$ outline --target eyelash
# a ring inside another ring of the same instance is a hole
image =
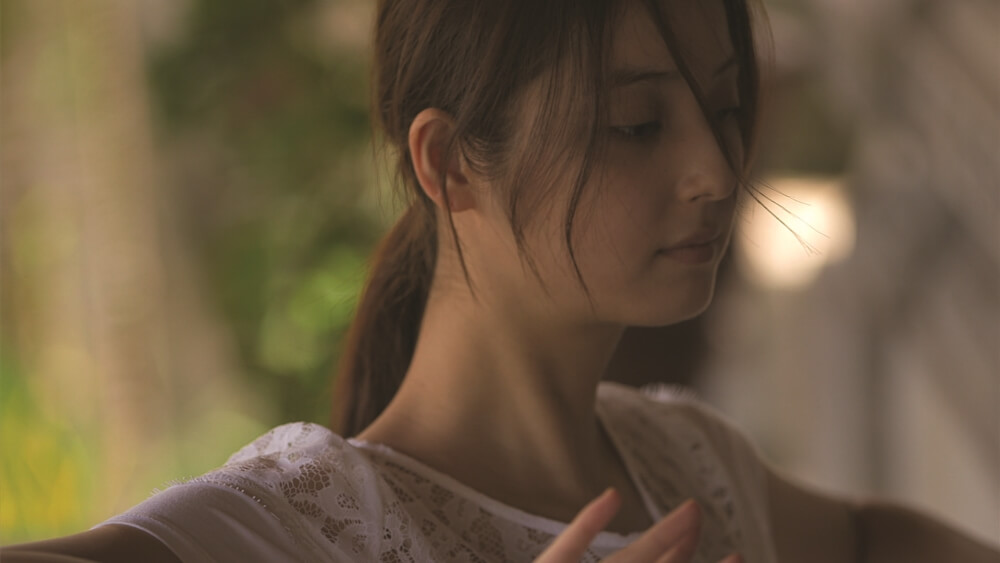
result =
[[[628,138],[640,140],[652,137],[660,131],[662,127],[660,122],[656,121],[652,121],[634,125],[614,127],[616,132]]]
[[[629,139],[642,140],[650,138],[656,135],[662,129],[662,124],[658,121],[651,121],[634,125],[613,127],[613,129],[621,135]],[[739,117],[742,113],[742,105],[737,105],[718,111],[716,115],[720,121],[729,117]]]
[[[720,120],[729,117],[741,117],[743,109],[741,105],[731,106],[733,107],[726,108],[717,112],[717,116]]]

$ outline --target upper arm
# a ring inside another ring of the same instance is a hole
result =
[[[2,561],[18,562],[67,561],[95,561],[105,563],[124,563],[138,561],[153,563],[180,563],[180,559],[161,542],[151,535],[141,530],[129,526],[109,524],[95,529],[69,536],[47,540],[11,546],[2,551]]]
[[[780,561],[785,562],[809,561],[816,563],[852,563],[856,561],[860,549],[856,526],[854,505],[849,501],[829,496],[793,481],[769,468],[767,475],[771,525],[776,550]]]

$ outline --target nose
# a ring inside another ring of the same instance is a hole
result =
[[[731,150],[732,165],[724,153],[719,141],[707,123],[703,123],[696,135],[692,135],[688,145],[689,152],[684,175],[679,190],[678,197],[684,202],[706,202],[723,200],[731,196],[736,189],[737,179],[733,166],[742,166],[742,150]],[[727,139],[723,139],[728,145],[735,146]],[[736,149],[742,148],[737,145]]]

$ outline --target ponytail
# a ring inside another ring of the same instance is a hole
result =
[[[404,213],[376,250],[367,282],[348,333],[339,366],[335,392],[334,427],[345,437],[357,435],[382,412],[398,391],[411,361],[430,287],[437,251],[436,230],[432,202],[421,196]]]

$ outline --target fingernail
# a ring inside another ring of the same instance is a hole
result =
[[[698,528],[698,523],[699,507],[697,503],[694,499],[689,499],[680,505],[670,517],[670,519],[676,522],[686,530],[685,533],[694,533]]]
[[[743,558],[738,553],[734,553],[722,560],[720,563],[744,563]]]
[[[595,502],[598,501],[606,505],[620,507],[621,497],[617,490],[613,487],[610,487],[605,490]],[[617,511],[617,508],[613,509]]]
[[[697,502],[693,499],[689,499],[681,504],[676,510],[676,516],[685,518],[692,517],[698,510],[698,506]]]

